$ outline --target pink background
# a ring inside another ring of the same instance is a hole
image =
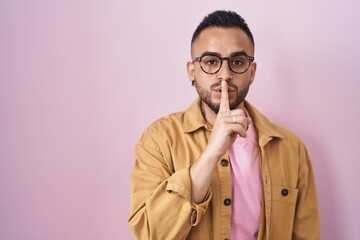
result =
[[[24,240],[132,239],[127,226],[129,211],[130,174],[134,161],[134,145],[147,125],[156,119],[168,113],[185,109],[196,96],[194,89],[189,86],[184,65],[190,59],[189,44],[192,32],[205,14],[217,9],[233,9],[246,18],[255,36],[258,71],[248,99],[273,120],[293,130],[304,140],[312,157],[317,183],[321,215],[322,239],[328,240],[349,239],[360,239],[359,228],[360,217],[359,204],[359,162],[357,152],[359,147],[360,99],[359,95],[360,77],[360,1],[339,1],[165,1],[66,0],[62,1],[20,0],[1,0],[0,5],[0,240]]]

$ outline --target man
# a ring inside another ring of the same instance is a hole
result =
[[[186,111],[172,114],[157,121],[147,128],[136,146],[136,160],[132,175],[131,210],[129,225],[137,239],[237,239],[269,239],[273,240],[298,239],[319,239],[319,218],[315,185],[310,159],[303,144],[296,135],[272,123],[248,102],[244,100],[255,76],[256,66],[254,59],[254,42],[252,34],[243,18],[234,12],[226,11],[216,11],[205,17],[193,34],[191,46],[192,61],[188,62],[187,69],[190,82],[197,90],[199,97]]]

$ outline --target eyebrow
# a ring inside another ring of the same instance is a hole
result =
[[[243,56],[243,55],[247,56],[248,55],[245,51],[241,51],[239,52],[235,52],[230,55],[232,57],[239,56]]]
[[[201,57],[206,56],[204,55],[209,55],[221,57],[221,54],[220,54],[216,52],[206,51],[202,53]],[[230,57],[239,56],[246,55],[248,54],[244,51],[240,51],[232,53],[231,52]]]

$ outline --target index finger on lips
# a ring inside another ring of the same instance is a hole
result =
[[[221,96],[219,112],[225,112],[230,111],[229,103],[228,90],[228,86],[226,81],[222,80],[221,85]]]

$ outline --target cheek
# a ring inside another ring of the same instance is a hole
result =
[[[243,82],[246,86],[247,85],[251,84],[253,80],[253,76],[251,71],[247,71],[244,75],[243,78]]]
[[[194,71],[196,77],[204,79],[202,78],[206,78],[209,77],[207,73],[206,75],[205,71],[204,73],[200,67],[196,67]]]
[[[207,74],[200,70],[202,72],[195,72],[196,81],[202,85],[207,85],[211,86],[213,84],[217,83],[218,81],[217,77],[214,75]]]
[[[239,89],[240,90],[245,87],[246,87],[251,83],[250,76],[251,75],[244,75],[240,77],[234,81],[233,80],[233,84],[237,85]]]

